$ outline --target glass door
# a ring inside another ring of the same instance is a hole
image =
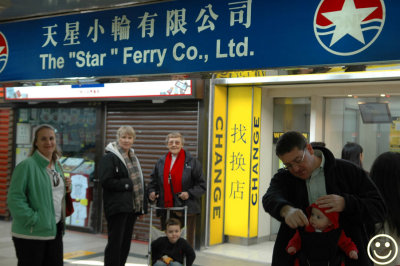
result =
[[[279,159],[275,154],[275,146],[276,142],[280,135],[285,132],[293,130],[301,132],[309,136],[310,124],[310,118],[311,102],[310,98],[274,98],[273,125],[273,145],[272,156],[273,160],[272,165],[272,176],[276,173],[279,168],[284,167]],[[273,240],[279,230],[280,222],[273,218],[271,220],[271,240]]]

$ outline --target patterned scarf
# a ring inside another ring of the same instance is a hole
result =
[[[138,160],[132,149],[130,149],[128,154],[116,143],[112,145],[118,149],[119,153],[121,154],[125,161],[127,167],[128,173],[132,181],[133,185],[133,202],[134,208],[136,212],[141,212],[143,209],[143,205],[144,191],[142,182],[143,178],[142,173],[140,169],[140,165]]]

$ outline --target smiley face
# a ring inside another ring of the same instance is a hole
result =
[[[371,239],[368,244],[367,250],[369,258],[375,263],[379,265],[386,265],[392,262],[397,256],[398,251],[398,247],[396,242],[391,236],[384,234],[378,234]]]

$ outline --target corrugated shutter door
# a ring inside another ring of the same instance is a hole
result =
[[[7,193],[11,177],[12,151],[12,131],[13,111],[9,108],[0,108],[0,216],[7,218],[11,217],[6,202],[7,198]]]
[[[150,182],[150,175],[157,160],[168,151],[165,142],[165,138],[168,133],[175,131],[179,131],[184,136],[185,140],[184,148],[190,152],[193,156],[197,157],[198,133],[198,114],[199,106],[197,101],[170,101],[160,104],[145,103],[113,104],[107,105],[106,124],[106,143],[116,140],[116,133],[119,127],[125,125],[131,126],[135,129],[137,136],[134,146],[135,152],[138,157],[142,168],[146,183]],[[133,238],[139,240],[148,241],[149,218],[147,215],[136,223]],[[156,218],[155,223],[160,222]],[[103,232],[107,227],[103,226]]]

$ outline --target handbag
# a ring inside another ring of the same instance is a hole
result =
[[[66,217],[70,216],[74,212],[73,201],[71,197],[71,193],[69,192],[68,194],[67,192],[65,197],[66,203]]]
[[[186,205],[185,201],[178,197],[180,193],[174,193],[172,182],[171,175],[169,172],[168,181],[169,183],[171,188],[171,192],[173,196],[173,207],[182,207]]]
[[[65,196],[65,215],[67,217],[72,215],[74,211],[73,203],[73,199],[71,197],[71,192],[67,192]],[[62,172],[63,176],[65,176],[63,170],[61,163],[58,160],[57,163],[59,167]]]

